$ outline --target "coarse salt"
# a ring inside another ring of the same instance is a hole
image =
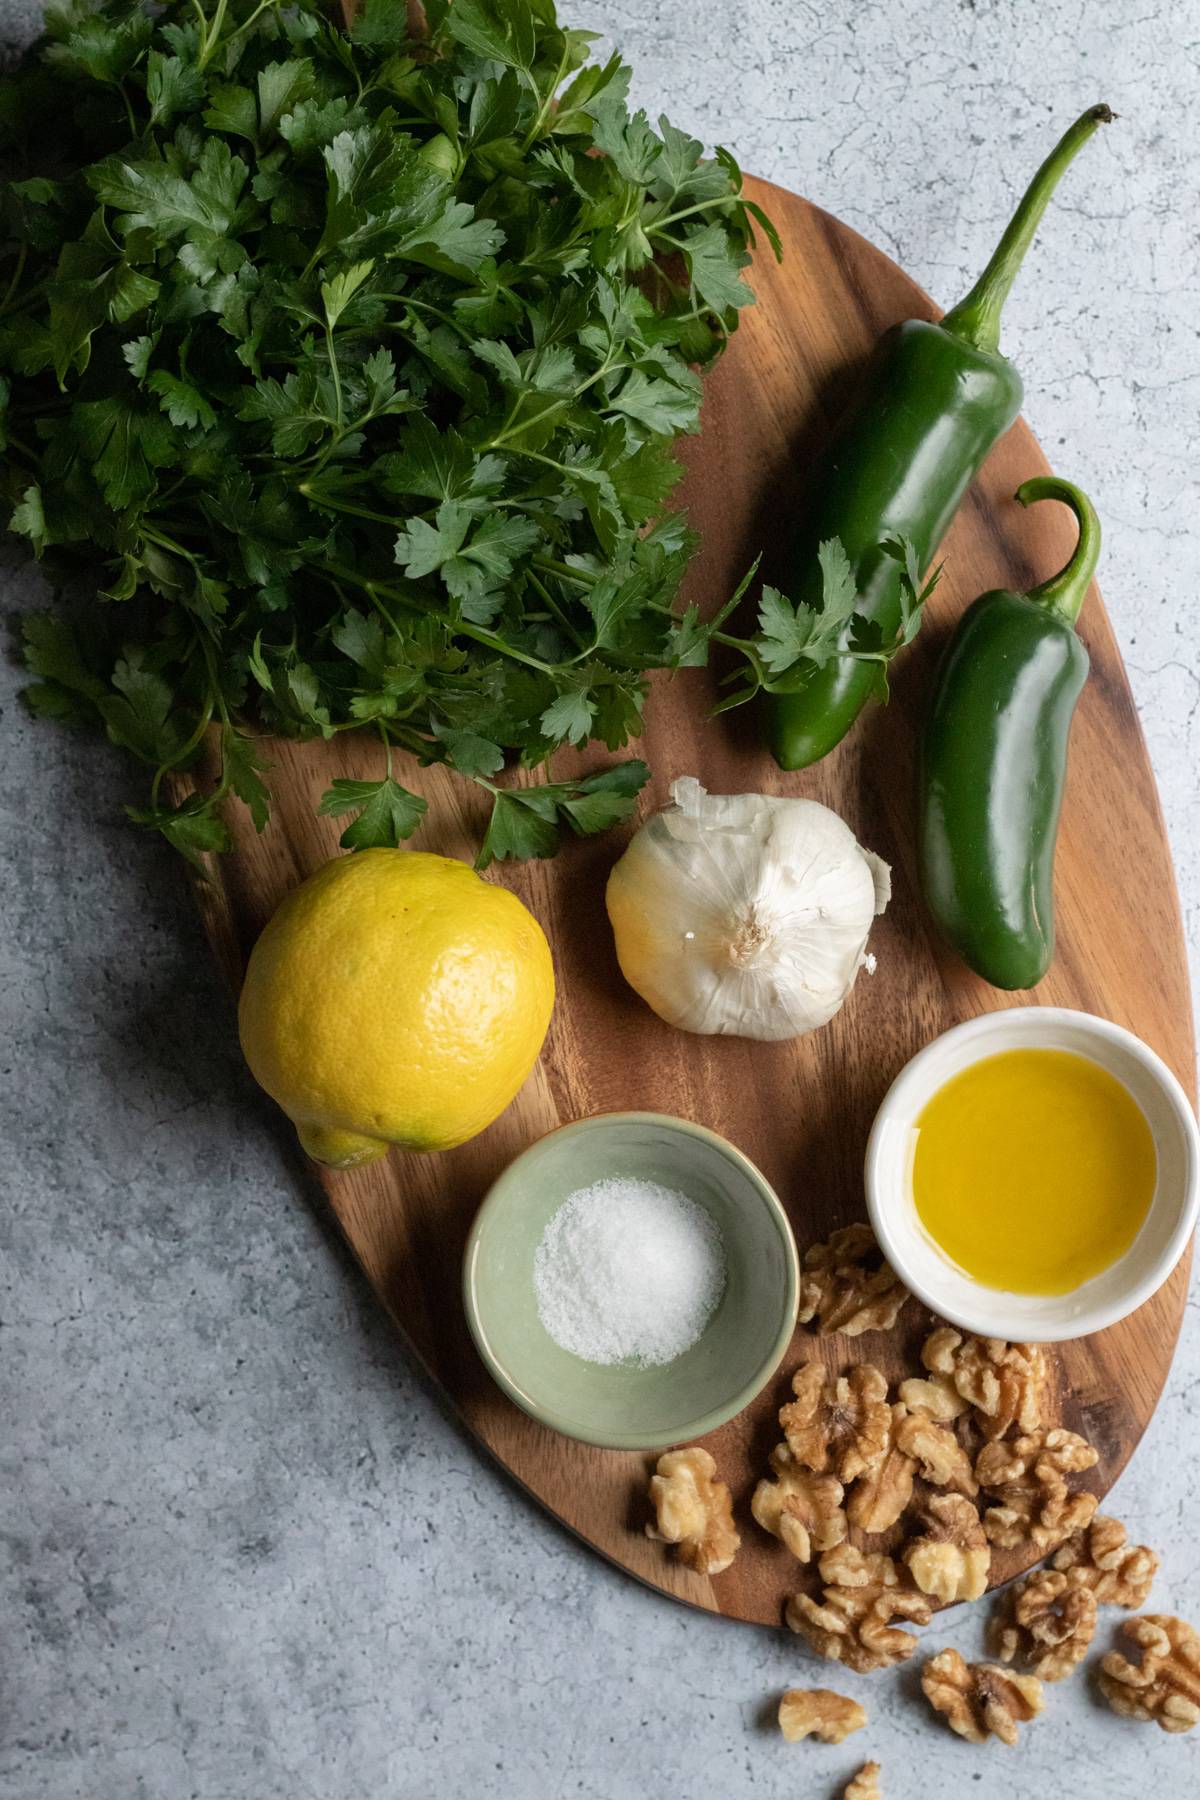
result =
[[[654,1182],[615,1176],[571,1193],[550,1219],[534,1258],[534,1282],[539,1318],[558,1346],[593,1364],[656,1366],[674,1361],[699,1338],[721,1299],[726,1280],[725,1251],[720,1230],[707,1211],[687,1196]]]

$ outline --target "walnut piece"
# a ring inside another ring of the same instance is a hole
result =
[[[817,1473],[832,1471],[843,1484],[876,1469],[886,1455],[891,1432],[891,1413],[887,1401],[887,1381],[878,1369],[869,1364],[856,1365],[838,1379],[828,1379],[821,1363],[807,1363],[796,1370],[792,1383],[795,1399],[781,1408],[779,1417],[789,1448],[800,1463]]]
[[[912,1411],[921,1411],[940,1422],[949,1422],[961,1416],[968,1408],[969,1402],[960,1395],[953,1382],[944,1375],[933,1375],[926,1378],[911,1377],[899,1384],[898,1393],[901,1401]]]
[[[1044,1682],[1056,1682],[1069,1676],[1086,1655],[1095,1634],[1098,1602],[1092,1589],[1072,1582],[1066,1573],[1043,1569],[1032,1573],[1010,1588],[991,1628],[994,1648],[1004,1663],[1020,1660]]]
[[[897,1430],[906,1417],[906,1409],[898,1402],[891,1409],[888,1447],[882,1460],[875,1469],[859,1477],[854,1485],[847,1509],[849,1520],[859,1530],[872,1533],[885,1531],[897,1522],[912,1497],[915,1463],[913,1457],[901,1448],[897,1440]]]
[[[1098,1684],[1111,1707],[1121,1715],[1140,1720],[1153,1720],[1165,1731],[1174,1733],[1188,1730],[1200,1720],[1200,1634],[1183,1621],[1170,1615],[1144,1615],[1123,1621],[1122,1630],[1143,1652],[1140,1666],[1134,1665],[1118,1652],[1109,1652],[1102,1660]]]
[[[927,1661],[921,1673],[922,1688],[934,1709],[944,1714],[951,1728],[972,1743],[981,1744],[993,1736],[1011,1746],[1017,1741],[1018,1725],[1031,1719],[1043,1710],[1042,1684],[1035,1676],[1015,1674],[995,1664],[967,1664],[957,1650],[947,1648]]]
[[[969,1456],[948,1425],[935,1419],[923,1410],[910,1411],[905,1407],[903,1416],[896,1425],[896,1437],[899,1447],[914,1459],[924,1480],[934,1486],[952,1489],[966,1498],[973,1499],[978,1491],[978,1483],[973,1473]]]
[[[1014,1423],[1023,1433],[1035,1430],[1041,1423],[1047,1380],[1045,1355],[1042,1346],[965,1336],[949,1326],[936,1329],[923,1345],[922,1360],[929,1373],[949,1380],[962,1398],[970,1403],[981,1430],[987,1438],[1001,1438]]]
[[[778,1720],[783,1737],[790,1742],[803,1740],[811,1735],[828,1744],[841,1744],[849,1734],[867,1725],[867,1713],[859,1702],[824,1688],[807,1690],[793,1688],[784,1693],[779,1703]]]
[[[786,1444],[778,1445],[769,1458],[774,1477],[761,1479],[751,1500],[751,1512],[758,1524],[781,1541],[802,1562],[806,1563],[813,1557],[845,1539],[848,1521],[842,1507],[843,1485],[831,1474],[817,1474],[799,1464]]]
[[[810,1323],[815,1317],[818,1336],[840,1333],[853,1338],[869,1330],[890,1330],[910,1295],[882,1255],[871,1226],[859,1223],[833,1231],[827,1243],[813,1244],[804,1255],[800,1286],[799,1322]]]
[[[984,1512],[984,1528],[991,1543],[1004,1549],[1030,1544],[1045,1552],[1089,1525],[1098,1503],[1095,1494],[1069,1491],[1065,1476],[1093,1467],[1099,1454],[1081,1437],[1063,1428],[1042,1429],[1011,1441],[985,1443],[976,1460],[975,1474],[980,1486],[990,1491],[996,1500]]]
[[[921,1514],[926,1531],[906,1545],[901,1555],[917,1588],[944,1604],[977,1599],[986,1591],[992,1557],[975,1507],[960,1495],[950,1493],[932,1496]]]
[[[915,1636],[891,1623],[896,1618],[920,1625],[928,1624],[932,1611],[927,1597],[902,1582],[895,1564],[886,1555],[865,1553],[846,1543],[824,1554],[817,1565],[825,1586],[820,1601],[806,1594],[793,1595],[786,1604],[785,1620],[821,1657],[840,1662],[857,1673],[870,1673],[906,1660],[918,1646]]]
[[[1085,1586],[1093,1591],[1098,1605],[1115,1605],[1134,1610],[1144,1605],[1159,1565],[1158,1556],[1145,1545],[1127,1545],[1126,1527],[1114,1517],[1097,1513],[1086,1530],[1072,1538],[1059,1549],[1053,1559],[1053,1569],[1069,1572],[1072,1583]]]
[[[731,1494],[727,1485],[716,1479],[716,1466],[711,1454],[698,1445],[662,1454],[648,1488],[656,1515],[656,1525],[646,1524],[646,1536],[678,1547],[679,1561],[702,1575],[715,1575],[730,1567],[741,1541],[733,1523]]]
[[[877,1762],[872,1761],[863,1765],[844,1790],[843,1800],[883,1800],[880,1783],[881,1767]]]

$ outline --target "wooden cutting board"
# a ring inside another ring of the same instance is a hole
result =
[[[711,1581],[691,1575],[643,1535],[648,1458],[586,1448],[537,1426],[502,1397],[483,1370],[466,1331],[459,1294],[460,1255],[473,1211],[488,1185],[519,1149],[557,1124],[607,1109],[650,1108],[700,1121],[726,1135],[764,1169],[788,1206],[800,1248],[865,1213],[860,1170],[869,1121],[890,1080],[921,1044],[958,1021],[1012,1002],[975,978],[934,940],[915,888],[912,750],[938,652],[960,608],[984,588],[1027,585],[1061,566],[1075,539],[1066,510],[1045,503],[1025,513],[1010,499],[1020,481],[1048,467],[1028,428],[1019,421],[993,454],[945,544],[946,574],[922,638],[896,671],[891,706],[872,709],[841,748],[811,772],[784,776],[763,749],[750,711],[711,721],[712,675],[694,670],[655,683],[640,751],[654,772],[643,810],[663,804],[673,777],[695,773],[713,790],[807,794],[833,806],[894,869],[895,899],[871,938],[879,963],[831,1026],[782,1046],[687,1036],[665,1027],[622,982],[602,901],[605,879],[629,832],[570,843],[555,861],[491,871],[526,901],[549,933],[558,969],[558,1003],[542,1061],[509,1111],[476,1141],[443,1156],[400,1155],[348,1174],[313,1170],[354,1253],[411,1348],[475,1434],[528,1491],[593,1546],[643,1580],[699,1607],[774,1625],[797,1565],[748,1519],[747,1501],[778,1432],[773,1416],[798,1359],[873,1360],[895,1379],[914,1368],[929,1316],[911,1303],[896,1333],[819,1342],[802,1328],[778,1377],[750,1410],[708,1440],[744,1522],[744,1547],[730,1571]],[[705,608],[721,602],[758,550],[782,545],[858,364],[882,328],[905,316],[935,316],[930,302],[887,257],[836,220],[793,195],[753,181],[747,187],[777,220],[787,251],[781,268],[761,248],[752,271],[758,299],[705,388],[703,435],[684,444],[683,500],[704,541],[687,592]],[[1107,1015],[1146,1038],[1194,1094],[1194,1049],[1179,909],[1156,791],[1123,666],[1098,593],[1091,593],[1081,623],[1094,668],[1077,717],[1057,869],[1059,948],[1053,971],[1031,999]],[[207,930],[229,981],[236,986],[246,951],[284,893],[337,851],[338,824],[316,817],[316,800],[333,777],[378,774],[378,742],[342,734],[332,744],[271,744],[274,821],[259,839],[240,808],[230,816],[237,847],[199,893]],[[1093,1485],[1107,1491],[1148,1423],[1170,1365],[1187,1285],[1187,1259],[1162,1291],[1126,1323],[1052,1353],[1061,1419],[1084,1432],[1101,1453]],[[430,799],[430,818],[415,846],[471,857],[482,828],[481,794],[467,783],[409,764],[397,776]],[[997,1559],[998,1575],[1013,1573],[1017,1558]]]

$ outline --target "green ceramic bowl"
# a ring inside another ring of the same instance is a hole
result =
[[[798,1262],[794,1238],[781,1204],[763,1176],[733,1145],[703,1127],[670,1116],[637,1112],[601,1115],[562,1127],[529,1147],[496,1181],[481,1205],[466,1246],[463,1299],[470,1329],[486,1367],[512,1400],[537,1420],[575,1439],[606,1448],[655,1449],[701,1436],[740,1412],[761,1390],[781,1362],[794,1328],[798,1302]],[[533,1259],[547,1224],[568,1194],[607,1177],[637,1177],[681,1191],[708,1211],[724,1237],[728,1277],[723,1297],[698,1342],[672,1363],[650,1368],[592,1365],[558,1346],[539,1320],[533,1281]]]

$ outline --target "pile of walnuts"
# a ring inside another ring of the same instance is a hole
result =
[[[1159,1563],[1151,1549],[1128,1544],[1123,1524],[1096,1511],[1097,1497],[1073,1482],[1099,1460],[1091,1444],[1047,1417],[1051,1386],[1043,1347],[977,1338],[940,1325],[922,1345],[923,1372],[900,1382],[894,1394],[876,1366],[858,1362],[831,1376],[819,1360],[800,1365],[778,1418],[783,1435],[749,1504],[752,1515],[817,1580],[787,1598],[784,1621],[820,1656],[865,1674],[908,1660],[936,1606],[982,1597],[988,1587],[993,1549],[1031,1548],[1052,1560],[1005,1590],[989,1628],[995,1662],[969,1664],[953,1649],[928,1659],[920,1683],[931,1705],[968,1741],[1016,1743],[1018,1727],[1044,1709],[1043,1684],[1069,1677],[1093,1643],[1100,1606],[1142,1607]],[[1115,1711],[1179,1732],[1200,1721],[1200,1635],[1173,1616],[1149,1615],[1127,1620],[1123,1632],[1143,1653],[1140,1665],[1113,1651],[1100,1662],[1099,1687]],[[869,1226],[856,1224],[811,1248],[804,1258],[800,1318],[823,1336],[891,1329],[909,1296],[880,1254]],[[652,1488],[659,1521],[650,1533],[678,1544],[680,1558],[706,1575],[728,1567],[738,1544],[730,1494],[707,1452],[695,1447],[661,1458]],[[789,1741],[811,1735],[835,1743],[867,1722],[862,1706],[824,1689],[792,1690],[780,1701],[780,1727]],[[908,1533],[896,1556],[856,1542],[904,1523]],[[855,1800],[879,1796],[879,1766],[868,1763],[845,1792]]]

